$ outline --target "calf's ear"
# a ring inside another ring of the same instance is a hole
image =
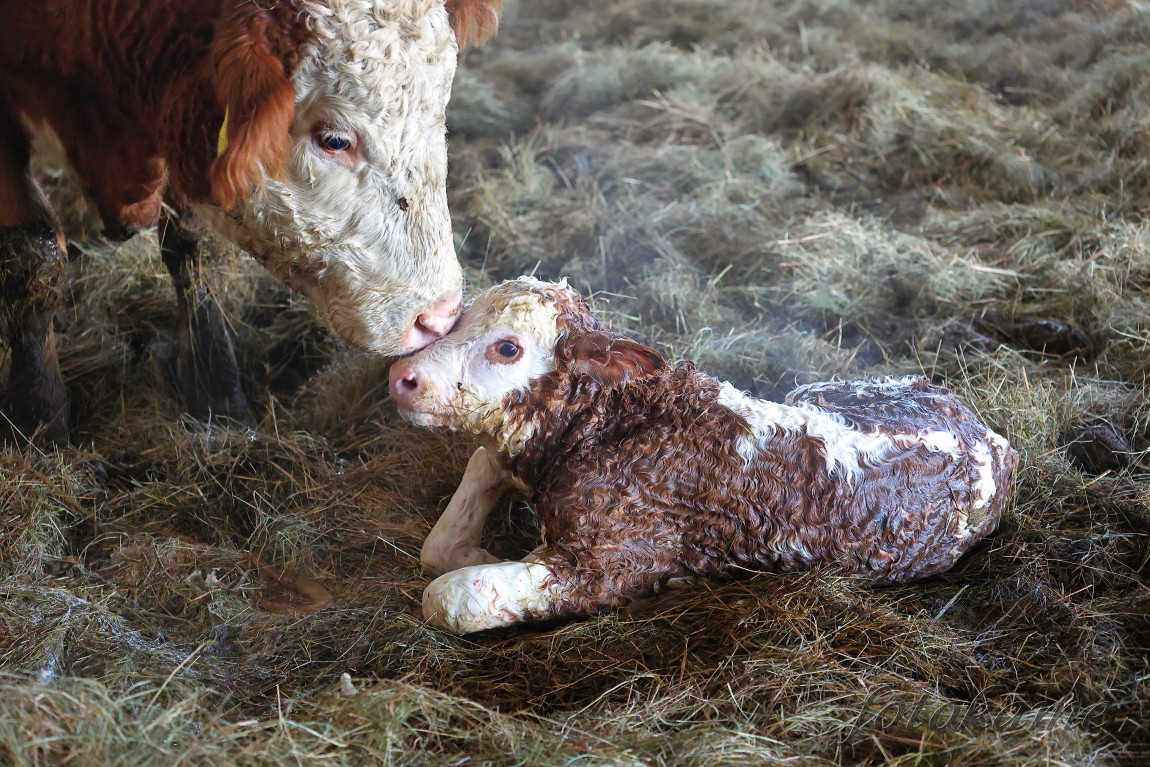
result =
[[[481,44],[495,33],[499,22],[499,14],[504,0],[446,0],[446,5],[459,48],[462,49],[473,43]]]
[[[575,335],[570,341],[571,367],[574,371],[590,377],[601,385],[607,387],[620,386],[660,371],[666,367],[664,359],[656,350],[621,336],[601,331],[592,331]]]
[[[286,163],[290,145],[290,130],[294,115],[295,92],[282,60],[272,50],[270,16],[252,4],[240,4],[233,15],[222,20],[212,47],[213,79],[217,100],[226,109],[219,139],[218,154],[209,171],[212,195],[221,208],[228,209],[265,179],[279,174]]]

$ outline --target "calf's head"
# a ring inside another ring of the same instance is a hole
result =
[[[199,211],[283,281],[313,299],[331,330],[348,344],[369,351],[391,355],[421,348],[445,333],[457,317],[461,295],[461,272],[455,256],[446,193],[447,155],[444,117],[456,64],[457,44],[492,33],[503,0],[430,0],[297,0],[263,10],[260,3],[238,3],[221,18],[212,50],[216,99],[227,110],[217,156],[210,170],[213,202]]]
[[[617,387],[664,368],[664,360],[655,350],[600,327],[580,295],[564,283],[545,283],[526,276],[489,289],[474,300],[451,333],[417,354],[395,364],[390,371],[390,390],[404,418],[419,426],[447,428],[494,436],[501,447],[514,453],[531,432],[530,408],[518,407],[530,399],[541,400],[543,407],[561,406],[563,392],[580,383],[595,387]]]

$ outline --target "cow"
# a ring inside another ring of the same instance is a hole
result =
[[[187,410],[199,417],[246,415],[247,405],[223,317],[200,282],[194,219],[239,245],[278,278],[313,301],[325,325],[344,343],[375,354],[396,355],[421,348],[446,333],[458,315],[462,274],[455,256],[446,193],[445,112],[460,46],[483,40],[495,31],[501,0],[115,0],[43,0],[4,3],[0,33],[0,308],[10,353],[5,411],[18,441],[36,434],[48,444],[70,440],[66,394],[58,363],[52,324],[66,270],[66,245],[57,219],[29,170],[32,129],[54,131],[103,220],[105,235],[118,240],[158,224],[162,258],[175,284],[178,303],[178,379]]]

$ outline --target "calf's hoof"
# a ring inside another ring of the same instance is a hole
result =
[[[541,564],[522,562],[502,562],[466,567],[443,575],[433,581],[425,590],[422,605],[424,618],[429,624],[456,634],[464,634],[549,618],[559,596],[559,590],[550,568]]]

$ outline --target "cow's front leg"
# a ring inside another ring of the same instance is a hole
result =
[[[34,439],[50,444],[66,444],[69,440],[68,400],[58,363],[53,326],[53,317],[59,297],[57,288],[64,272],[64,257],[56,231],[47,227],[26,226],[0,227],[0,309],[5,317],[10,351],[9,379],[5,401],[6,429],[18,444]]]
[[[33,439],[57,445],[69,442],[68,401],[59,367],[53,329],[53,317],[60,301],[59,289],[66,272],[65,248],[56,219],[29,170],[30,136],[0,95],[0,314],[6,327],[10,353],[8,383],[0,426],[0,434],[10,434],[18,444]]]
[[[494,564],[471,566],[449,572],[434,580],[425,590],[422,605],[424,619],[430,624],[457,634],[463,634],[556,617],[564,601],[564,588],[548,565],[539,562],[507,561]]]
[[[222,313],[200,278],[199,271],[199,245],[195,236],[180,225],[178,218],[172,214],[166,214],[160,224],[161,251],[164,263],[172,277],[177,295],[177,333],[178,355],[176,367],[176,379],[185,406],[190,414],[201,420],[224,416],[245,422],[249,420],[248,403],[243,392],[230,334]]]
[[[511,483],[509,475],[499,466],[493,453],[481,446],[472,454],[458,488],[424,543],[421,553],[421,562],[426,572],[437,575],[470,566],[497,563],[501,561],[481,548],[479,544],[487,517]]]

